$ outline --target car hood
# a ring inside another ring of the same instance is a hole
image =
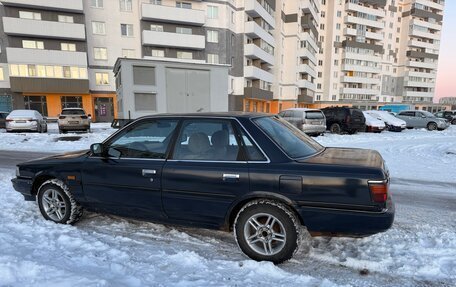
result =
[[[352,166],[368,168],[384,168],[384,162],[379,152],[372,150],[366,149],[344,148],[326,148],[324,151],[311,158],[303,159],[296,161],[303,163],[333,165]]]
[[[75,151],[66,153],[49,156],[37,159],[32,160],[25,163],[26,164],[41,162],[46,161],[53,161],[66,160],[78,158],[82,156],[84,156],[90,151],[88,150],[78,150],[80,151]]]

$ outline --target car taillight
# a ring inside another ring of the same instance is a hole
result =
[[[67,117],[63,116],[59,116],[59,119],[65,119]]]
[[[13,122],[15,120],[11,119],[6,119],[6,122]]]
[[[87,119],[89,117],[85,116],[81,116],[81,119]]]
[[[389,185],[388,181],[368,181],[369,189],[371,193],[373,201],[377,203],[384,203],[387,201],[388,195],[388,185]]]

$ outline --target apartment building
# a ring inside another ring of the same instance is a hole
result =
[[[275,113],[290,107],[323,107],[329,105],[351,105],[369,108],[392,102],[426,103],[433,101],[444,0],[176,0],[0,0],[0,41],[0,107],[23,107],[36,109],[51,117],[56,116],[62,107],[79,106],[84,108],[97,119],[109,121],[116,116],[117,102],[115,98],[116,88],[113,67],[118,57],[160,59],[183,62],[194,62],[231,65],[228,78],[230,110],[240,110]]]
[[[436,74],[444,1],[436,0],[362,0],[328,1],[323,0],[321,7],[320,41],[322,45],[318,58],[318,77],[315,101],[320,107],[336,103],[371,108],[393,102],[419,104],[431,103],[434,96]]]

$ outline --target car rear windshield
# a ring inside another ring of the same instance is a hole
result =
[[[362,111],[361,111],[357,109],[350,109],[351,115],[355,117],[362,117],[363,115]]]
[[[286,121],[278,117],[263,117],[254,119],[254,122],[291,158],[295,159],[310,156],[320,152],[324,149],[321,145],[306,135],[297,128]]]
[[[324,119],[324,116],[322,112],[320,111],[307,111],[306,114],[306,119]]]
[[[64,115],[85,115],[85,114],[84,110],[78,110],[74,109],[76,110],[63,110],[61,114]]]

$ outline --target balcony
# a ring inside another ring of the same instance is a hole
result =
[[[299,94],[298,93],[298,97],[297,101],[300,103],[305,103],[310,104],[314,102],[313,100],[314,98],[314,92],[309,90],[307,90],[307,92]]]
[[[345,10],[349,11],[353,11],[358,12],[369,14],[379,17],[384,18],[385,16],[385,10],[383,9],[376,9],[368,7],[353,3],[347,2],[345,5]]]
[[[406,62],[406,66],[413,67],[423,68],[428,69],[437,69],[437,62],[425,62],[409,60]]]
[[[198,26],[203,26],[205,23],[205,12],[202,10],[188,9],[180,8],[173,6],[156,5],[152,4],[143,3],[141,7],[142,16],[141,17],[142,20],[147,20],[163,22],[174,23],[186,24]]]
[[[406,52],[406,56],[411,58],[426,59],[432,59],[436,60],[438,59],[438,55],[436,54],[429,53],[417,51],[410,50]]]
[[[413,29],[409,31],[409,35],[411,36],[418,37],[435,40],[439,40],[441,37],[441,36],[440,32],[436,33],[426,32],[424,31],[414,30]]]
[[[344,83],[359,83],[363,84],[380,85],[381,83],[381,82],[380,78],[362,77],[358,77],[342,76],[341,78],[341,82]]]
[[[4,32],[8,35],[27,36],[33,37],[66,39],[79,40],[85,40],[86,37],[85,32],[85,24],[66,23],[50,21],[35,20],[7,17],[3,17]]]
[[[254,59],[261,59],[262,61],[267,63],[271,65],[274,65],[274,56],[268,53],[256,45],[254,44],[246,44],[244,47],[244,55],[247,57]]]
[[[380,21],[376,21],[358,17],[352,16],[345,16],[344,21],[346,23],[351,23],[369,26],[369,27],[373,27],[379,29],[383,29],[384,27],[384,23]]]
[[[410,25],[414,25],[426,27],[435,30],[440,31],[442,28],[442,24],[427,22],[429,21],[423,21],[419,19],[415,18],[413,20],[412,18]]]
[[[255,66],[244,66],[244,77],[250,79],[257,79],[262,80],[266,82],[272,83],[274,78],[272,73],[269,72]]]
[[[406,80],[404,83],[404,86],[407,87],[412,87],[429,88],[435,88],[436,83],[426,82],[422,82]]]
[[[435,79],[436,77],[436,73],[430,73],[418,72],[412,71],[408,71],[404,74],[407,76],[412,77],[419,77],[424,78]]]
[[[424,5],[429,7],[432,8],[442,11],[444,10],[444,5],[435,2],[431,0],[415,0],[415,3]]]
[[[409,40],[408,42],[408,46],[413,47],[417,47],[429,49],[436,50],[440,49],[439,48],[439,46],[433,43],[431,43],[415,40]]]
[[[70,94],[85,94],[89,93],[89,79],[70,79],[52,78],[10,77],[11,91],[15,92],[26,93],[47,93]]]
[[[247,21],[249,22],[245,22],[245,34],[250,37],[253,38],[260,38],[267,42],[269,44],[274,47],[275,46],[275,42],[274,37],[255,22],[253,21]]]
[[[157,46],[166,47],[175,47],[189,49],[201,50],[205,49],[205,36],[199,35],[183,34],[164,32],[160,32],[147,30],[143,30],[142,35],[142,44],[145,45]]]
[[[316,68],[314,68],[307,64],[302,64],[298,65],[298,72],[301,73],[308,74],[314,78],[316,78],[317,74],[316,72]]]
[[[383,37],[381,33],[367,32],[366,31],[365,36],[367,39],[371,39],[379,41],[383,41]],[[357,36],[357,30],[352,28],[345,28],[344,31],[344,35],[347,35],[355,37]]]
[[[272,91],[264,90],[259,88],[251,87],[245,87],[244,90],[244,97],[247,98],[252,98],[264,100],[273,100],[273,93]]]
[[[11,6],[41,9],[49,10],[70,12],[77,13],[83,13],[83,1],[81,0],[33,0],[0,0],[1,3],[5,6]]]
[[[404,97],[418,97],[433,98],[434,94],[434,92],[430,92],[412,91],[404,91],[403,94]]]
[[[364,66],[345,64],[344,64],[341,66],[341,70],[344,71],[348,71],[363,72],[372,73],[376,74],[381,73],[381,69],[378,67]]]
[[[315,66],[317,63],[316,55],[309,50],[305,48],[300,48],[298,51],[298,56],[302,58],[310,60]]]
[[[365,54],[353,53],[344,51],[342,57],[347,59],[351,59],[367,61],[376,62],[380,62],[382,57],[374,55],[370,54]]]
[[[309,81],[304,79],[301,79],[297,81],[297,85],[299,88],[303,88],[308,89],[314,91],[316,90],[316,83],[313,83]]]
[[[75,52],[55,50],[26,49],[20,48],[16,48],[6,47],[7,54],[7,58],[9,63],[20,64],[32,64],[53,65],[74,66],[83,67],[87,67],[87,54],[84,52]]]
[[[264,19],[272,28],[275,28],[275,20],[273,16],[266,11],[260,3],[256,0],[245,0],[245,7],[244,9],[247,14],[253,17],[260,17]]]
[[[340,90],[341,94],[350,94],[369,95],[373,95],[375,96],[380,94],[380,90],[376,89],[362,88],[341,88]]]

